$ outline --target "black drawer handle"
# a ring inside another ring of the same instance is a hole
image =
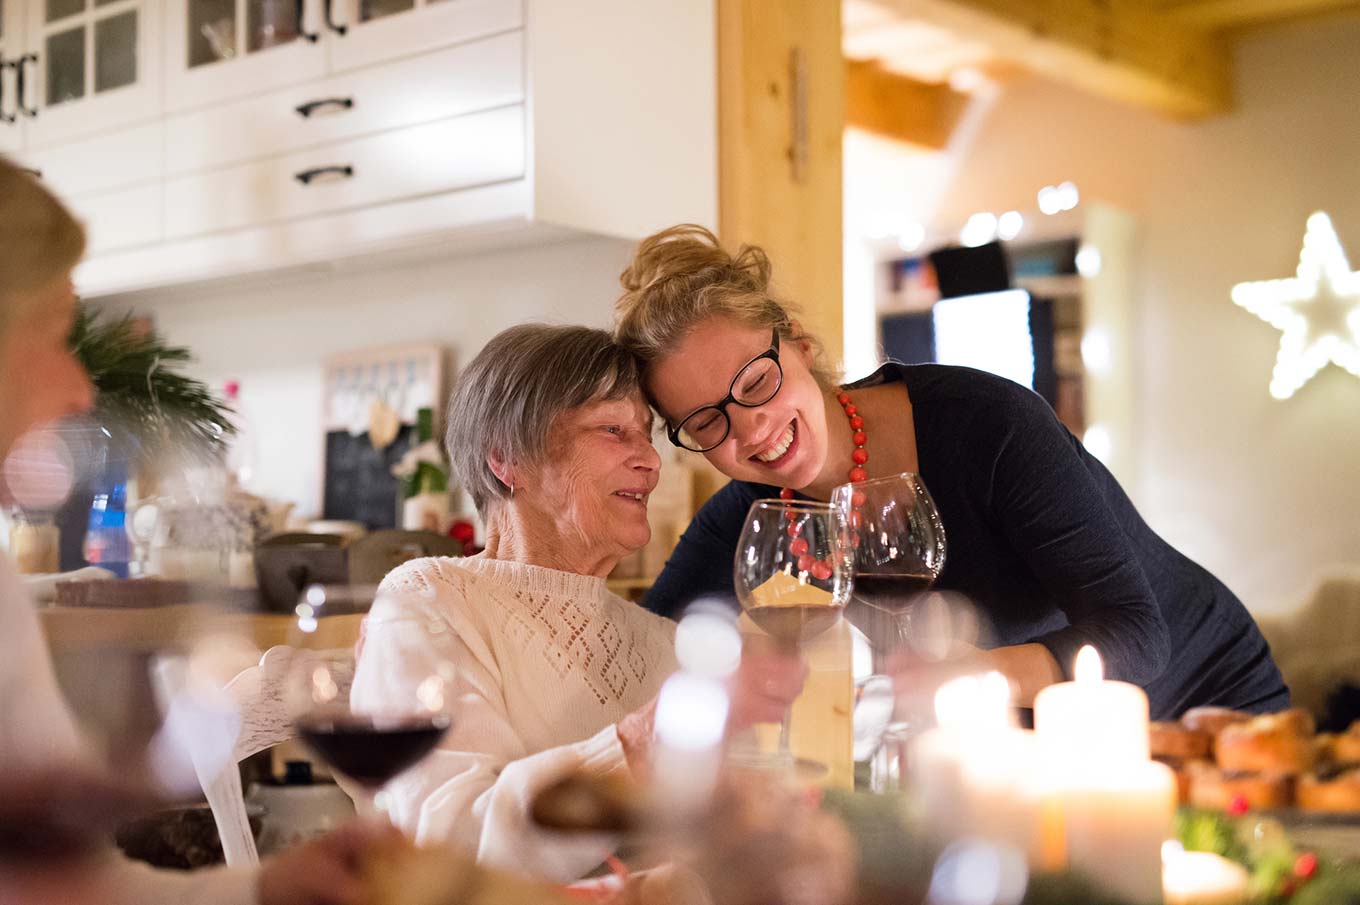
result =
[[[4,107],[4,83],[6,70],[13,68],[17,68],[16,63],[12,61],[6,61],[0,55],[0,124],[14,124],[17,120],[17,113],[6,113]]]
[[[295,174],[294,178],[304,186],[309,186],[315,181],[327,176],[345,179],[353,177],[355,169],[350,165],[331,165],[309,169]]]
[[[305,4],[306,0],[296,0],[296,11],[299,33],[302,38],[311,43],[316,43],[320,37],[320,33],[307,30],[305,22]]]
[[[328,108],[336,108],[337,111],[354,109],[354,98],[344,97],[333,97],[315,100],[299,105],[295,109],[298,114],[304,118],[309,118],[318,111]]]
[[[327,27],[340,36],[346,35],[348,30],[348,25],[341,23],[335,23],[333,15],[333,0],[326,0],[324,8],[325,16],[325,20]]]
[[[27,63],[38,63],[38,55],[30,53],[22,56],[12,64],[15,68],[17,73],[17,111],[32,118],[37,118],[38,110],[34,107],[28,107],[25,103],[26,86],[25,69]]]

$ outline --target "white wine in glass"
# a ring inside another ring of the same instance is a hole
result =
[[[835,625],[850,598],[852,583],[848,526],[834,505],[804,501],[769,499],[754,502],[747,514],[734,559],[734,587],[742,608],[753,622],[786,649],[796,652],[802,644]],[[789,747],[789,716],[786,712],[781,728],[778,757],[783,764],[793,762]]]

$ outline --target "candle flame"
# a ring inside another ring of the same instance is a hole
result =
[[[1085,645],[1078,651],[1074,667],[1074,678],[1077,683],[1086,684],[1100,683],[1103,679],[1103,666],[1101,658],[1096,648],[1090,645]]]

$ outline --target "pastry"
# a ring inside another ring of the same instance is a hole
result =
[[[1316,755],[1312,732],[1314,723],[1306,711],[1296,709],[1262,716],[1227,726],[1218,733],[1214,744],[1215,760],[1221,769],[1233,772],[1264,772],[1296,775],[1307,772],[1312,768]]]
[[[1149,727],[1150,754],[1154,757],[1184,759],[1202,759],[1210,756],[1212,737],[1205,731],[1185,728],[1182,724],[1173,722],[1152,722]]]
[[[1222,707],[1205,706],[1189,709],[1180,719],[1181,724],[1191,730],[1206,732],[1211,736],[1215,736],[1226,726],[1252,719],[1250,714]]]
[[[1300,777],[1297,787],[1297,804],[1302,810],[1336,813],[1360,813],[1360,768],[1353,768],[1334,774],[1311,774]]]
[[[1283,774],[1265,773],[1244,773],[1221,770],[1207,764],[1197,764],[1189,770],[1189,802],[1193,807],[1227,810],[1239,799],[1252,809],[1265,809],[1286,807],[1291,803],[1292,777]]]

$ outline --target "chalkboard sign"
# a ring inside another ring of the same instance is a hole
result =
[[[375,449],[367,432],[356,436],[344,430],[335,430],[327,432],[326,443],[323,517],[328,520],[360,521],[371,530],[397,527],[398,497],[398,480],[390,470],[413,445],[416,435],[415,426],[403,425],[393,443],[382,450]]]
[[[439,345],[421,344],[349,351],[330,357],[325,364],[323,411],[324,428],[326,432],[323,495],[323,519],[357,521],[372,530],[397,527],[399,518],[398,481],[390,470],[415,443],[417,411],[425,406],[440,412],[443,402],[444,349]],[[375,449],[367,431],[377,406],[394,415],[401,426],[395,440],[383,450]]]

